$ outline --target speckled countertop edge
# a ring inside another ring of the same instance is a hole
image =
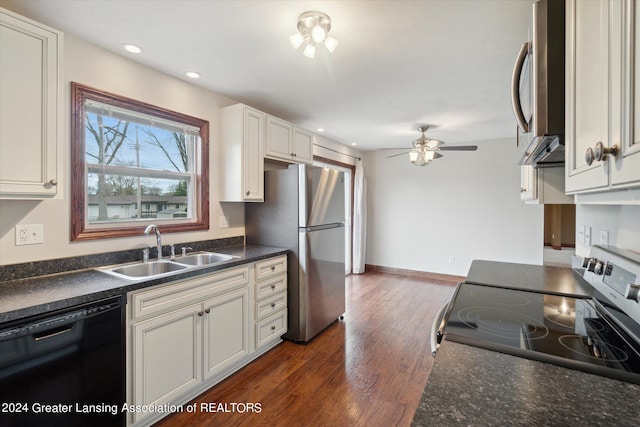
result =
[[[453,342],[445,339],[439,348],[435,362],[411,426],[485,426],[489,425],[530,426],[574,426],[597,425],[636,426],[640,416],[640,385],[620,381],[554,365]]]
[[[31,316],[69,307],[118,295],[138,289],[184,279],[287,253],[288,249],[251,245],[239,245],[227,247],[209,249],[238,257],[216,265],[204,266],[150,280],[129,280],[116,277],[94,268],[75,270],[68,273],[59,273],[25,278],[0,282],[0,323],[21,319]],[[207,250],[205,247],[197,250]]]

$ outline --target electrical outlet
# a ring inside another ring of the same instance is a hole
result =
[[[454,264],[455,263],[455,259],[454,256],[450,256],[448,261],[450,264]]]
[[[31,224],[29,225],[16,225],[16,246],[23,245],[41,244],[44,242],[43,231],[43,224]]]

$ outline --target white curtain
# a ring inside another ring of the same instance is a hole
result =
[[[356,160],[354,184],[354,201],[353,224],[353,263],[352,270],[354,274],[360,274],[365,272],[366,229],[366,182],[363,169],[362,160]]]

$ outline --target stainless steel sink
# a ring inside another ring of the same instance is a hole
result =
[[[176,258],[174,261],[182,264],[195,265],[209,265],[224,262],[234,258],[239,258],[235,256],[217,253],[207,252],[200,252],[187,255]]]
[[[121,265],[99,268],[99,270],[116,276],[134,280],[156,278],[191,269],[220,263],[239,257],[230,255],[210,252],[198,252],[191,254],[182,256],[169,260],[161,260]]]
[[[103,271],[117,275],[138,279],[142,278],[155,277],[187,269],[188,266],[169,261],[152,261],[150,262],[138,263],[104,269]]]

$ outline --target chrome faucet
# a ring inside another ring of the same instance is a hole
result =
[[[162,259],[162,241],[160,232],[157,226],[153,224],[151,224],[145,229],[144,234],[147,235],[153,230],[155,233],[157,244],[157,259],[160,260]]]

